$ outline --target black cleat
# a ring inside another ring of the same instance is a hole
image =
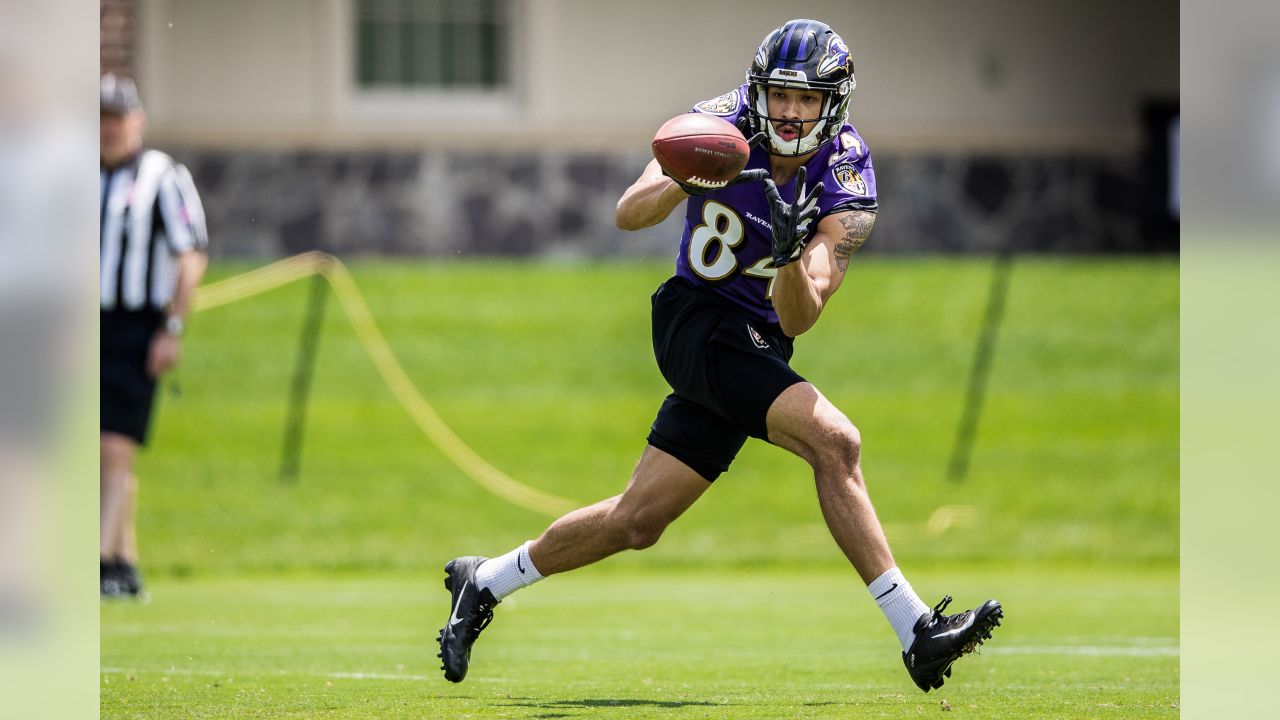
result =
[[[111,598],[118,597],[123,594],[123,585],[120,578],[119,565],[117,560],[100,559],[100,596],[104,598]]]
[[[133,598],[142,600],[146,599],[139,573],[136,566],[126,561],[120,559],[100,560],[100,597],[113,599],[120,598]]]
[[[962,656],[975,651],[1000,623],[1004,611],[997,600],[989,600],[978,608],[949,616],[941,614],[953,598],[946,596],[932,611],[921,615],[914,628],[915,638],[910,647],[902,656],[911,678],[919,688],[926,693],[943,685],[945,677],[951,677],[951,665]]]
[[[455,559],[446,564],[444,585],[452,594],[452,611],[438,637],[443,670],[446,679],[452,682],[462,682],[468,671],[471,647],[480,634],[492,620],[494,607],[499,603],[488,589],[477,589],[475,582],[475,570],[488,558],[476,556],[468,556]]]
[[[136,566],[124,561],[120,561],[120,572],[119,577],[124,593],[132,597],[138,598],[144,594],[143,587],[140,574]]]

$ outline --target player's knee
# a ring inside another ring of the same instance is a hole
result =
[[[840,434],[842,443],[856,463],[860,457],[861,447],[861,434],[857,427],[850,422],[846,421],[845,427],[841,429]]]
[[[103,437],[100,443],[100,471],[103,476],[131,475],[132,471],[134,450],[132,445],[127,441],[117,436],[108,435]]]
[[[137,490],[136,478],[132,472],[127,469],[114,469],[110,471],[102,471],[100,478],[100,484],[103,490],[119,493],[134,494]]]
[[[641,518],[629,525],[627,532],[627,544],[630,550],[639,550],[649,548],[656,544],[665,530],[666,524],[652,519]]]
[[[632,528],[627,537],[627,548],[633,550],[642,550],[651,547],[657,543],[661,536],[663,530],[649,527]]]
[[[859,429],[842,416],[838,421],[832,423],[824,434],[819,454],[820,461],[831,469],[838,470],[845,474],[856,468],[860,460],[861,444],[861,437]]]
[[[615,527],[619,534],[623,545],[627,549],[638,550],[650,547],[657,543],[665,529],[667,523],[646,512],[623,512],[614,512],[615,518]]]

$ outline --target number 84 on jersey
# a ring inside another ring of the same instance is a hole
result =
[[[700,278],[709,283],[724,282],[740,269],[740,264],[734,252],[746,239],[743,222],[737,212],[719,202],[709,200],[704,203],[702,211],[702,223],[691,231],[688,249],[688,262],[690,267]],[[766,247],[765,254],[753,264],[741,270],[742,276],[767,280],[765,299],[771,299],[778,270],[774,266],[771,254]]]

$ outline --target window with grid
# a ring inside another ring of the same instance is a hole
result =
[[[509,0],[356,0],[356,52],[358,85],[365,89],[500,90],[508,86]]]

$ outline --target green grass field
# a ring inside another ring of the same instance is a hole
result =
[[[815,330],[798,340],[794,365],[842,408],[862,431],[867,479],[900,563],[928,602],[948,592],[963,606],[994,595],[1007,604],[1009,621],[981,657],[964,660],[941,694],[921,695],[907,680],[891,633],[825,531],[806,466],[780,450],[752,442],[729,473],[654,548],[544,583],[506,602],[477,650],[473,675],[459,687],[439,679],[432,641],[448,607],[438,568],[454,554],[502,552],[540,532],[548,520],[487,494],[425,441],[366,359],[337,303],[329,301],[309,413],[300,481],[286,484],[277,477],[289,384],[307,292],[303,283],[195,316],[182,369],[162,392],[152,447],[141,459],[140,545],[154,600],[149,605],[104,605],[102,615],[103,717],[914,717],[944,709],[972,717],[1168,717],[1178,713],[1178,266],[1173,260],[1024,260],[1015,267],[968,481],[954,484],[944,478],[988,288],[989,261],[915,259],[861,261]],[[661,262],[568,265],[472,262],[424,264],[359,264],[352,269],[381,329],[410,375],[447,423],[486,460],[524,483],[585,502],[621,491],[665,390],[648,348],[648,295],[670,270]],[[212,279],[248,268],[220,267]]]
[[[1091,570],[975,570],[919,573],[913,582],[971,598],[994,592],[1008,605],[1010,617],[981,655],[960,660],[948,685],[925,696],[910,684],[888,626],[851,575],[830,571],[588,571],[555,579],[507,600],[474,650],[472,671],[462,685],[452,685],[439,676],[432,642],[448,611],[448,596],[434,578],[292,577],[156,582],[151,605],[110,604],[103,611],[102,700],[103,717],[454,718],[780,718],[914,717],[938,712],[944,699],[961,718],[1149,718],[1178,716],[1177,577],[1168,571]]]

